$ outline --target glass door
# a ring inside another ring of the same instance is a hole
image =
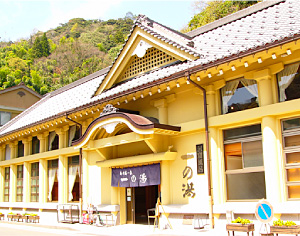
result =
[[[126,189],[126,212],[127,210],[126,223],[129,224],[134,224],[135,222],[135,201],[134,188],[130,187],[129,187],[127,188]]]

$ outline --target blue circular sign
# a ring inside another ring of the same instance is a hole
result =
[[[264,223],[268,223],[273,220],[272,219],[274,214],[272,205],[268,202],[265,200],[260,200],[256,206],[256,209],[255,214],[257,219],[262,222]]]

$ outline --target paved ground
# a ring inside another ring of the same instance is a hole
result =
[[[190,235],[197,236],[228,236],[228,234],[224,227],[218,228],[213,230],[209,229],[196,230],[191,227],[187,229],[177,230],[165,229],[167,230],[155,229],[146,225],[124,225],[109,227],[102,227],[90,225],[78,224],[69,224],[57,223],[54,225],[47,225],[27,223],[15,222],[0,221],[0,236],[55,236],[60,235],[71,236],[118,236],[122,235],[135,236],[186,236]],[[245,236],[248,234],[241,232],[235,232],[235,236]],[[254,235],[258,236],[260,235],[257,230]]]

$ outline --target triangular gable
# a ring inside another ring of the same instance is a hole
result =
[[[136,22],[132,31],[128,39],[120,53],[113,64],[110,70],[101,84],[98,88],[95,94],[96,95],[100,94],[101,92],[110,88],[114,85],[128,79],[135,77],[139,75],[172,63],[176,61],[185,61],[187,60],[192,61],[200,57],[193,47],[192,41],[181,33],[173,31],[141,15]]]

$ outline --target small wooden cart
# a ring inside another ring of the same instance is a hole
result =
[[[228,236],[230,236],[230,231],[232,231],[232,235],[234,236],[234,232],[236,231],[243,232],[247,232],[247,236],[249,236],[249,233],[252,232],[252,236],[254,235],[254,224],[252,223],[248,224],[232,223],[228,223],[230,224],[226,224],[226,229],[228,232]]]

